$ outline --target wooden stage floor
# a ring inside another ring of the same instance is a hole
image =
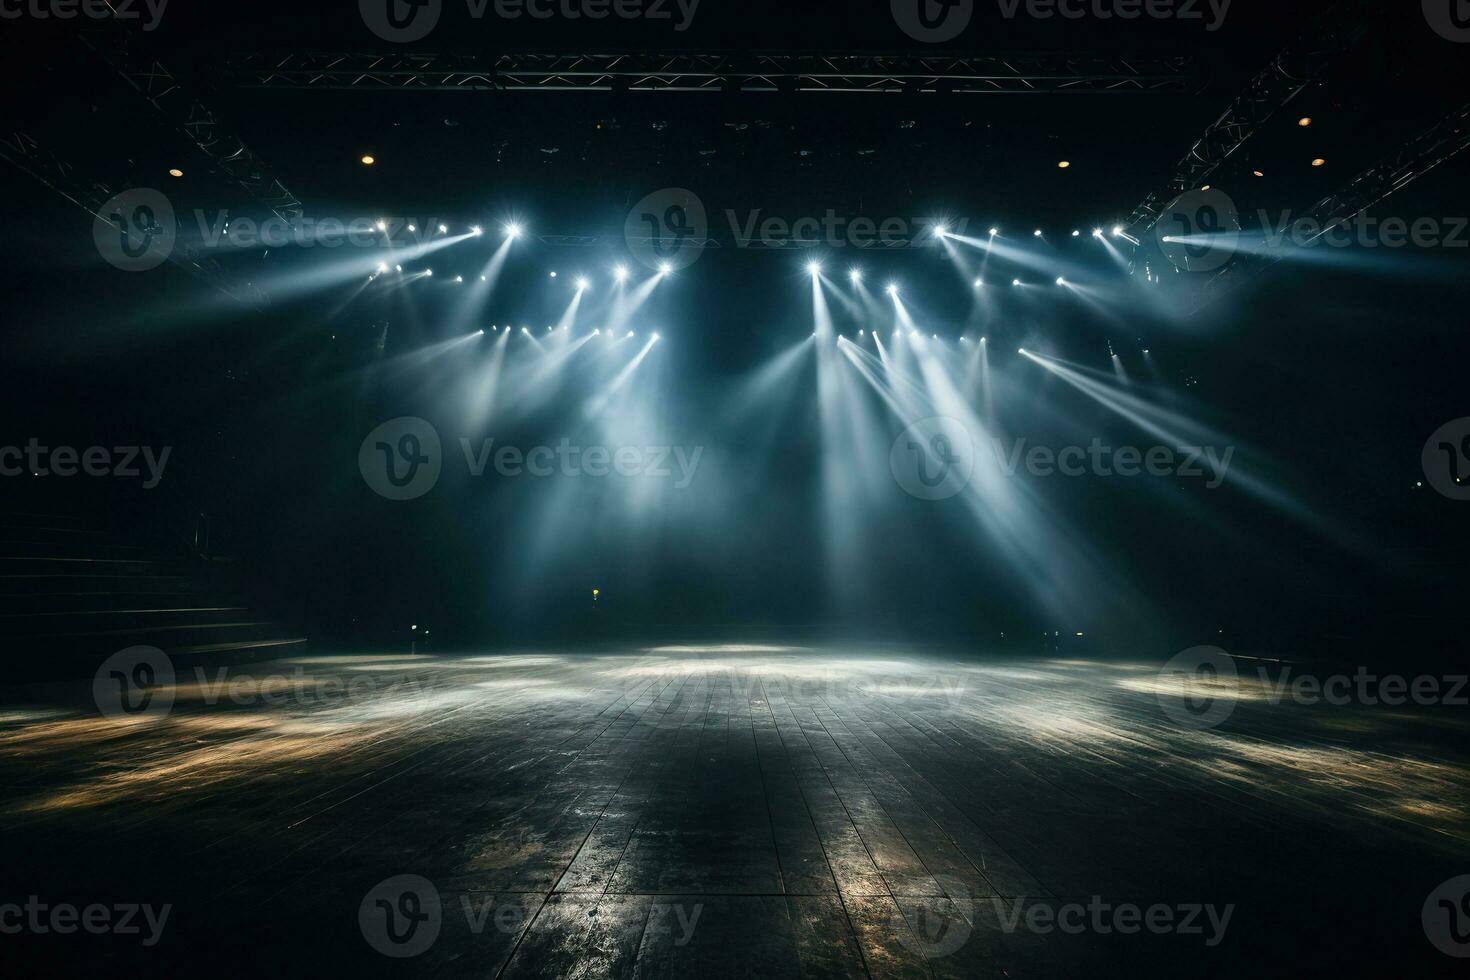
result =
[[[199,672],[179,669],[176,684],[137,717],[99,716],[89,682],[44,690],[0,688],[1,975],[18,976],[149,969],[156,975],[718,977],[1434,976],[1456,974],[1465,964],[1435,949],[1421,918],[1431,891],[1470,869],[1470,760],[1463,751],[1470,709],[1275,704],[1258,681],[1243,682],[1231,714],[1212,728],[1179,723],[1157,664],[983,657],[900,647],[869,650],[726,644],[452,656],[320,655]]]

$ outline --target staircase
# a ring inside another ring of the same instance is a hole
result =
[[[241,595],[240,577],[229,560],[203,556],[184,546],[150,544],[138,536],[113,531],[92,520],[68,516],[0,511],[0,626],[7,648],[0,683],[36,680],[87,674],[115,651],[143,644],[161,649],[179,666],[269,658],[300,652],[307,639],[287,623],[255,610]]]

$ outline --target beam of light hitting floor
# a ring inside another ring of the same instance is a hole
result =
[[[1221,453],[1236,448],[1236,443],[1226,435],[1176,412],[1151,403],[1138,396],[1091,377],[1053,358],[1027,351],[1022,355],[1116,414],[1128,420],[1166,446],[1176,449],[1188,446],[1217,448]],[[1223,479],[1305,523],[1318,526],[1318,516],[1308,507],[1283,490],[1248,472],[1248,465],[1233,452]]]

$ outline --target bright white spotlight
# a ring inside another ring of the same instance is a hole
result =
[[[899,292],[899,286],[895,283],[890,283],[886,288],[887,294],[896,298]]]
[[[655,332],[652,336],[652,340],[656,341],[660,339],[660,334]]]
[[[1113,226],[1112,233],[1114,237],[1121,237],[1124,231],[1124,229],[1121,225]]]
[[[1064,277],[1058,277],[1056,280],[1056,284],[1059,286],[1064,286],[1068,284]]]
[[[484,282],[487,281],[487,277],[484,275],[479,276],[480,280],[480,281]]]
[[[661,276],[670,274],[672,271],[672,265],[667,262],[661,262],[658,267],[658,272]]]
[[[448,229],[447,225],[441,223],[438,227],[439,233],[447,233]]]
[[[849,277],[850,281],[856,284],[862,280],[862,274],[860,270],[856,268],[854,268],[849,271]]]
[[[386,222],[380,219],[376,223],[376,228],[380,231],[386,231]]]
[[[1075,238],[1080,237],[1081,231],[1075,229],[1071,232],[1071,236]]]
[[[557,278],[558,273],[554,270],[549,272],[549,278]]]
[[[1042,237],[1043,233],[1041,229],[1036,229],[1033,233],[1033,237]]]
[[[989,235],[992,237],[999,235],[999,229],[995,227],[991,227],[989,230]]]
[[[416,232],[416,223],[409,223],[407,226],[407,230],[411,232]]]
[[[948,228],[946,224],[939,224],[934,231],[935,236],[941,238],[945,237],[948,233]]]
[[[483,336],[484,332],[482,327],[481,329],[477,330],[476,335],[479,336]]]
[[[457,275],[454,280],[454,282],[459,283],[463,283],[464,280],[462,275]]]
[[[821,269],[820,263],[811,260],[806,266],[808,273],[814,277],[819,276]]]
[[[384,263],[380,263],[377,267],[377,271],[379,274],[388,272],[388,266]]]
[[[521,332],[529,336],[529,331],[527,327],[523,326],[521,328]]]
[[[1019,348],[1017,352],[1021,355],[1025,355],[1027,351],[1023,348]]]
[[[974,287],[978,289],[983,287],[984,283],[983,279],[977,278],[974,282]]]
[[[1023,285],[1019,279],[1013,279],[1013,286],[1018,286],[1016,287]]]
[[[483,233],[481,226],[476,225],[471,227],[471,231],[472,235],[477,236],[481,236]]]
[[[596,328],[593,332],[593,336],[600,335],[600,328]]]
[[[614,280],[620,283],[625,281],[628,276],[628,270],[625,266],[619,265],[614,270]]]
[[[400,265],[395,265],[395,269],[396,271],[401,273],[402,271],[402,266]]]
[[[631,330],[626,334],[626,337],[631,338],[635,336],[635,332]]]
[[[505,234],[507,238],[514,239],[518,238],[522,232],[521,226],[516,223],[510,223],[504,226]]]
[[[578,277],[575,282],[576,287],[580,290],[584,290],[588,288],[590,282],[584,277]]]
[[[425,275],[429,277],[433,277],[433,271],[431,268],[425,270]]]
[[[1098,229],[1094,229],[1092,233],[1093,237],[1101,239],[1103,236],[1103,232],[1100,228]]]

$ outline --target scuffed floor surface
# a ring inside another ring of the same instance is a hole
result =
[[[150,975],[716,977],[1450,976],[1466,966],[1433,947],[1422,918],[1435,887],[1470,870],[1470,762],[1462,752],[1470,709],[1276,704],[1265,681],[1243,680],[1231,715],[1213,729],[1181,724],[1164,708],[1178,698],[1156,665],[779,646],[712,645],[466,656],[312,656],[210,671],[179,670],[171,708],[117,721],[98,714],[87,683],[38,693],[0,688],[1,975],[67,975],[84,969]]]

